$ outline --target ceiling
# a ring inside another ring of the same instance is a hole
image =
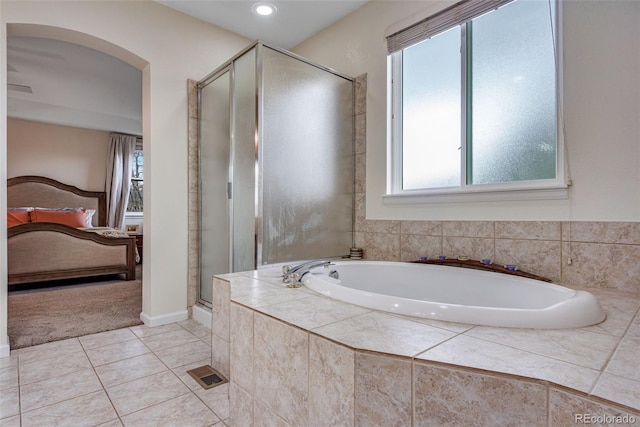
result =
[[[42,38],[9,36],[7,42],[7,108],[9,117],[100,130],[121,132],[140,135],[142,131],[142,76],[140,70],[118,59],[89,48],[60,41]],[[252,12],[253,1],[155,0],[162,4],[250,39],[263,41],[286,49],[290,49],[365,4],[368,0],[304,0],[270,1],[277,9],[276,14],[266,17],[258,16]]]
[[[257,0],[253,1],[239,0],[228,1],[176,0],[155,0],[160,3],[172,8],[253,40],[260,40],[286,49],[290,49],[364,5],[368,0],[291,0],[281,1]],[[252,12],[252,6],[259,3],[269,3],[276,7],[276,13],[269,16],[260,16]]]
[[[9,117],[62,125],[109,131],[116,131],[138,135],[142,134],[142,75],[140,70],[116,58],[86,47],[55,40],[42,38],[9,36],[7,40],[7,111]]]

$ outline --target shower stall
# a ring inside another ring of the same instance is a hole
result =
[[[257,41],[198,83],[199,119],[199,269],[200,273],[199,302],[206,305],[211,303],[211,279],[213,275],[255,269],[265,265],[345,255],[353,243],[354,150],[354,80],[278,48]]]

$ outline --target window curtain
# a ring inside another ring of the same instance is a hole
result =
[[[463,0],[455,4],[402,30],[388,36],[387,39],[387,49],[389,54],[402,50],[436,35],[456,26],[469,21],[483,14],[509,3],[514,0]]]
[[[132,168],[131,163],[136,144],[136,136],[114,133],[110,133],[110,142],[107,160],[107,166],[105,186],[106,198],[107,222],[107,226],[118,229],[122,229],[128,201],[131,182],[131,178]]]

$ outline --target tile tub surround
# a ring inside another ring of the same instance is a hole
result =
[[[364,248],[364,260],[403,261],[414,261],[422,257],[437,258],[440,254],[452,258],[464,255],[474,259],[490,259],[497,264],[517,264],[518,268],[550,279],[556,283],[571,287],[611,288],[640,293],[640,265],[637,261],[640,257],[640,222],[572,222],[550,221],[419,221],[397,220],[369,220],[364,218],[364,195],[360,195],[361,200],[356,203],[356,246]]]
[[[213,282],[215,299],[212,332],[212,359],[230,373],[230,425],[351,425],[531,425],[550,426],[574,424],[576,414],[632,416],[640,423],[640,314],[640,294],[612,289],[590,289],[601,301],[610,317],[600,325],[570,330],[535,330],[481,327],[394,315],[347,304],[321,296],[305,288],[291,289],[282,284],[278,268],[218,276]]]

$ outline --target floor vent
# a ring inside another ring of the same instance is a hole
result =
[[[225,377],[216,370],[209,365],[205,365],[197,368],[192,369],[186,372],[204,389],[208,389],[227,383],[228,381]]]

